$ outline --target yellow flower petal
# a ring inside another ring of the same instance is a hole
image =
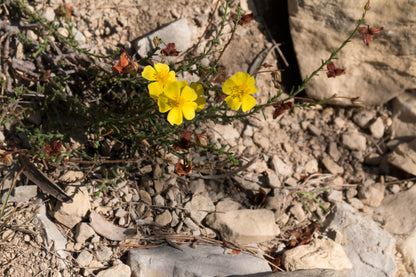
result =
[[[163,87],[159,84],[161,83],[155,82],[153,82],[148,85],[149,94],[151,98],[156,99],[163,93]]]
[[[188,101],[194,101],[196,100],[198,96],[194,90],[190,87],[189,86],[185,86],[182,90],[181,95],[183,97]]]
[[[152,66],[148,65],[149,66],[146,66],[142,72],[142,77],[150,81],[156,81],[156,80],[155,76],[156,72],[154,68]]]
[[[200,96],[204,94],[204,90],[202,85],[199,83],[195,83],[195,82],[191,84],[190,87],[196,92],[198,96]]]
[[[192,120],[195,116],[195,111],[197,107],[197,103],[193,102],[187,102],[183,105],[182,109],[183,115],[187,120]]]
[[[256,93],[258,89],[255,86],[255,78],[252,76],[251,75],[249,79],[248,77],[247,83],[247,87],[248,86],[250,90],[249,94],[251,94]]]
[[[225,99],[226,102],[231,109],[236,111],[240,108],[241,104],[241,102],[239,98],[234,96],[227,96]]]
[[[180,108],[175,107],[173,108],[172,108],[168,114],[167,118],[168,122],[172,125],[178,125],[182,124],[183,120],[182,111]]]
[[[172,108],[169,104],[169,99],[163,95],[158,98],[158,100],[159,112],[164,113],[172,109]]]
[[[167,97],[173,100],[174,100],[180,95],[181,83],[182,82],[170,82],[172,83],[168,83],[166,86],[164,93],[166,96]]]
[[[162,63],[158,63],[154,65],[154,69],[158,72],[166,72],[166,73],[170,71],[168,70],[170,70],[168,65]]]
[[[256,104],[256,99],[250,95],[246,95],[242,100],[242,111],[245,112],[252,109]]]
[[[229,78],[231,79],[227,79],[224,83],[222,87],[222,91],[227,95],[231,95],[233,92],[233,88],[236,87],[236,84],[233,79]]]
[[[194,90],[198,96],[198,97],[195,101],[197,104],[198,105],[196,111],[198,112],[202,110],[205,107],[206,101],[205,97],[201,96],[204,95],[204,90],[203,86],[199,83],[192,83],[191,86]]]
[[[198,112],[202,110],[205,106],[206,102],[206,99],[205,98],[201,96],[202,97],[198,97],[195,102],[197,103],[197,107],[196,111]]]
[[[247,73],[239,72],[236,72],[231,78],[234,82],[236,85],[240,85],[245,84],[247,83],[247,79],[251,76]]]

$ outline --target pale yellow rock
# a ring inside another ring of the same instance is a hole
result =
[[[352,264],[343,249],[341,245],[329,239],[317,239],[308,244],[299,246],[298,246],[283,253],[283,263],[285,268],[290,271],[305,269],[310,269],[319,268],[326,269],[345,270],[352,269]]]

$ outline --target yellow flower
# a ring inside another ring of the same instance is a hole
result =
[[[205,106],[206,102],[206,99],[201,95],[204,95],[204,91],[203,86],[199,83],[192,83],[190,86],[196,93],[198,97],[195,102],[198,104],[196,111],[198,112],[202,110]]]
[[[163,93],[165,88],[168,83],[172,82],[177,81],[174,71],[169,71],[169,66],[161,63],[154,64],[154,68],[150,65],[145,67],[142,73],[142,77],[152,82],[148,86],[149,94],[151,98],[156,99]]]
[[[231,109],[237,111],[241,106],[243,113],[253,108],[256,104],[256,99],[250,95],[258,91],[255,85],[255,79],[247,73],[238,72],[230,78],[225,81],[223,85],[222,90],[226,95],[228,95],[225,99],[226,102]]]
[[[195,112],[199,105],[195,101],[197,100],[198,96],[196,92],[190,87],[186,81],[177,82],[172,82],[167,84],[163,94],[162,93],[158,99],[159,110],[162,114],[169,111],[167,118],[168,122],[172,125],[178,125],[182,124],[184,116],[188,120],[192,120],[195,116]]]

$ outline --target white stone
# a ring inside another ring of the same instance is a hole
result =
[[[96,254],[98,261],[102,262],[108,260],[113,254],[113,252],[110,247],[104,246],[102,248],[96,251]]]
[[[232,255],[231,249],[227,249],[217,246],[205,245],[201,244],[194,248],[182,243],[181,247],[182,251],[169,246],[160,247],[145,249],[131,249],[128,254],[127,263],[131,268],[132,272],[132,276],[155,277],[170,276],[174,277],[185,276],[201,277],[206,276],[242,276],[249,275],[261,272],[262,273],[271,272],[270,268],[265,260],[260,259],[255,256],[242,253]]]
[[[253,210],[244,209],[242,210],[237,210],[221,213],[211,214],[207,216],[206,221],[208,225],[220,233],[222,238],[228,241],[243,245],[248,244],[267,241],[272,239],[280,233],[279,227],[275,223],[274,213],[272,211],[263,209]]]
[[[305,172],[310,174],[318,172],[318,161],[316,159],[312,159],[310,160],[305,164],[304,168]]]
[[[328,197],[327,197],[329,201],[334,202],[342,202],[343,200],[343,195],[342,191],[334,190],[332,190],[328,195]]]
[[[374,118],[374,112],[370,110],[360,110],[353,116],[353,120],[358,126],[362,128],[366,128],[371,120]]]
[[[275,172],[276,171],[270,170],[272,169],[267,169],[266,172],[267,181],[268,185],[272,188],[280,188],[282,185],[280,180],[278,176]]]
[[[96,273],[96,277],[130,277],[131,275],[131,270],[129,266],[122,263],[120,263],[109,268],[101,271],[97,274]]]
[[[67,194],[72,196],[75,192],[76,193],[73,197],[73,203],[57,202],[53,212],[53,216],[55,219],[69,228],[73,228],[77,224],[83,220],[86,216],[90,208],[89,196],[87,188],[85,186],[77,187],[73,186],[69,186],[66,191]]]
[[[93,258],[93,255],[89,252],[86,250],[82,250],[84,251],[81,251],[76,259],[76,263],[77,262],[79,266],[84,267],[88,267],[91,262]]]
[[[191,201],[186,204],[185,207],[190,213],[190,217],[197,223],[199,224],[205,218],[208,213],[213,212],[215,211],[215,207],[210,198],[206,196],[202,195],[194,195]]]
[[[130,238],[135,237],[138,232],[134,229],[129,229],[116,226],[102,217],[101,215],[91,210],[90,215],[90,225],[94,230],[98,234],[110,240],[117,241],[121,241]]]
[[[87,224],[89,223],[82,222],[77,226],[76,231],[75,238],[77,242],[78,243],[82,244],[83,243],[88,239],[94,235],[95,235],[95,233],[93,229]]]
[[[379,117],[371,124],[369,128],[371,133],[373,137],[379,139],[377,138],[382,138],[384,134],[385,126],[384,128],[383,120]]]
[[[218,202],[215,207],[216,211],[217,212],[221,213],[222,212],[226,212],[234,210],[238,210],[241,206],[241,204],[229,198],[227,198]]]
[[[351,150],[356,150],[365,151],[366,149],[366,137],[363,135],[357,132],[350,132],[342,135],[342,143]]]
[[[341,245],[329,239],[316,239],[308,244],[295,247],[284,252],[283,257],[283,264],[287,270],[292,271],[302,269],[310,269],[317,268],[328,269],[345,270],[352,269],[353,266]]]
[[[186,18],[183,18],[173,22],[168,25],[145,36],[133,42],[133,45],[137,52],[141,57],[146,57],[151,48],[154,47],[153,42],[153,38],[157,36],[162,39],[166,43],[175,43],[176,49],[182,52],[186,51],[191,45],[191,32]],[[160,50],[156,54],[160,53]]]
[[[42,17],[48,21],[48,22],[52,22],[55,18],[55,10],[51,7],[47,7],[44,11],[42,15]]]
[[[340,175],[344,173],[344,169],[334,162],[331,157],[325,153],[323,155],[322,162],[326,169],[331,173],[335,175]]]
[[[65,236],[60,232],[54,223],[50,220],[46,214],[46,209],[45,204],[42,204],[37,215],[36,216],[42,229],[43,233],[46,237],[47,244],[49,247],[53,246],[53,249],[57,251],[58,255],[64,260],[69,254],[65,251],[66,248],[67,240]]]
[[[377,184],[366,186],[360,187],[359,193],[358,196],[362,203],[371,207],[376,207],[380,206],[381,203],[384,198],[385,189],[385,185],[378,183]]]
[[[167,210],[166,209],[163,213],[156,216],[155,221],[158,224],[162,226],[165,226],[171,223],[172,219],[172,217],[171,213]]]
[[[59,181],[63,182],[67,182],[71,183],[74,182],[79,181],[84,177],[84,173],[81,171],[75,171],[69,170],[71,171],[67,171],[66,173],[59,177]]]
[[[28,201],[32,198],[36,197],[37,195],[37,186],[35,185],[29,185],[25,186],[18,186],[14,188],[12,192],[7,201],[11,203],[13,202],[20,203]],[[6,199],[8,192],[7,190],[3,195],[1,199],[2,203],[4,203]]]
[[[292,167],[288,165],[276,155],[274,155],[272,159],[272,167],[275,171],[278,176],[288,176],[292,174],[293,172]]]
[[[416,139],[411,140],[413,141],[408,142],[404,142],[400,144],[395,148],[393,152],[389,153],[386,158],[389,163],[413,175],[416,175]]]
[[[300,222],[301,222],[306,219],[306,217],[305,213],[303,209],[303,205],[301,203],[297,203],[291,207],[290,210],[290,211],[295,218]]]

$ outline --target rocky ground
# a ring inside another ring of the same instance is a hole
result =
[[[414,141],[400,139],[405,131],[407,138],[414,136],[415,98],[409,93],[403,93],[391,101],[375,106],[359,107],[327,105],[304,109],[295,108],[272,120],[272,110],[266,112],[266,119],[261,115],[230,125],[209,124],[200,129],[208,134],[208,138],[219,145],[227,144],[241,164],[232,167],[226,158],[218,158],[208,153],[196,153],[191,157],[196,167],[189,176],[178,176],[175,172],[176,157],[170,154],[151,161],[138,162],[133,175],[122,166],[105,165],[90,172],[88,167],[75,165],[69,170],[60,168],[48,169],[43,165],[36,165],[59,183],[67,185],[67,193],[74,196],[73,204],[57,201],[38,192],[36,185],[21,176],[5,210],[11,220],[1,230],[0,272],[5,276],[111,276],[252,276],[416,276],[416,219],[416,200]],[[82,1],[67,1],[73,8],[73,24],[80,33],[78,40],[106,55],[120,46],[131,52],[140,51],[138,38],[178,19],[186,18],[186,25],[172,31],[189,37],[188,48],[203,33],[214,9],[217,16],[213,24],[217,24],[223,9],[215,10],[216,2],[191,0],[177,1]],[[268,8],[266,0],[256,8],[251,1],[240,1],[246,12],[255,12],[255,20],[239,28],[222,61],[228,76],[237,71],[249,71],[259,53],[266,53],[264,61],[285,70],[285,48],[290,42],[283,42],[282,52],[268,51],[275,43],[260,11]],[[46,19],[53,20],[59,1],[29,1],[30,7],[43,13]],[[263,104],[274,87],[265,73],[256,77],[258,91],[255,98]],[[7,190],[20,167],[17,162],[11,167],[2,167],[2,192]],[[101,174],[105,169],[113,169],[117,177],[111,180],[117,185],[97,195],[96,190],[106,177]],[[3,145],[7,140],[8,126],[1,126],[0,141]]]

